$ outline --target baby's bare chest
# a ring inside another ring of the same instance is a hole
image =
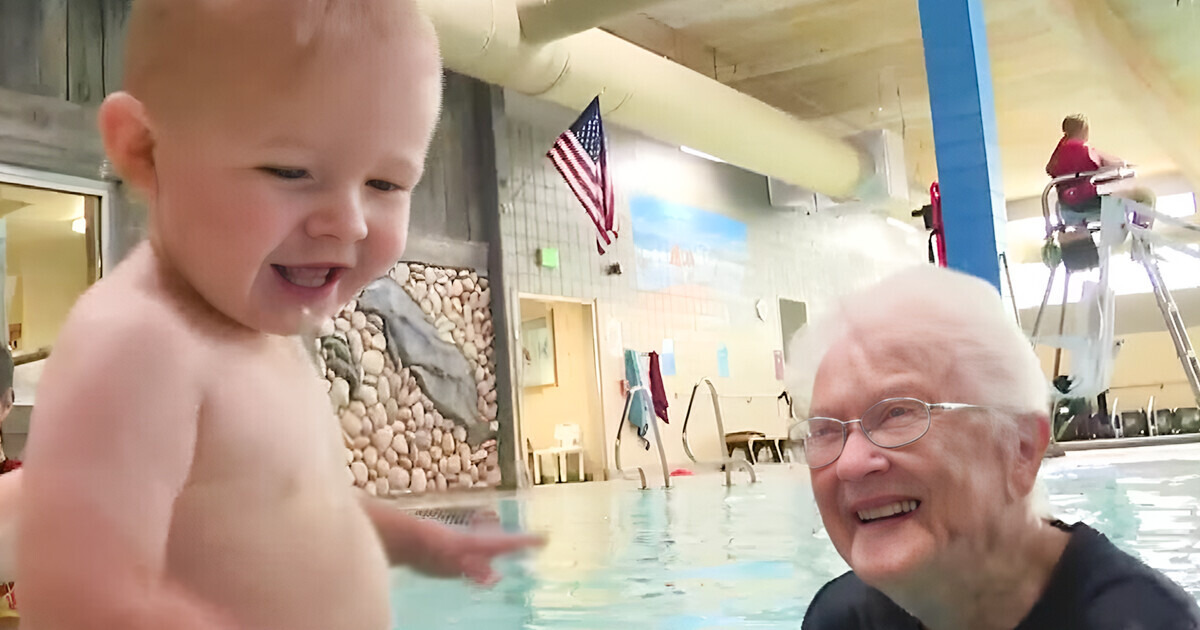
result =
[[[196,450],[196,471],[199,475],[219,477],[235,473],[241,478],[265,476],[283,480],[316,474],[324,477],[336,473],[344,461],[336,423],[327,397],[320,387],[313,368],[301,354],[276,351],[231,351],[219,374],[213,374],[201,413]]]

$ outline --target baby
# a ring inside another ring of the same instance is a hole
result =
[[[130,17],[125,91],[109,96],[98,119],[109,159],[149,205],[149,239],[77,302],[43,374],[26,461],[17,558],[23,629],[218,630],[385,630],[390,627],[388,563],[407,564],[429,574],[493,581],[492,558],[541,542],[535,537],[475,534],[413,519],[357,493],[347,483],[340,434],[299,334],[333,313],[399,259],[405,246],[411,194],[419,180],[440,107],[441,71],[435,33],[410,0],[135,0]]]

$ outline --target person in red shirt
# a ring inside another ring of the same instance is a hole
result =
[[[1126,166],[1126,162],[1120,158],[1103,154],[1087,145],[1088,129],[1086,115],[1074,114],[1062,119],[1062,137],[1046,165],[1046,173],[1053,178],[1080,173],[1087,173],[1106,168],[1114,168]],[[1100,198],[1095,186],[1086,178],[1077,180],[1065,181],[1058,185],[1058,204],[1070,214],[1081,212],[1088,214],[1097,214],[1100,210]]]
[[[1086,116],[1078,114],[1066,117],[1062,123],[1063,136],[1054,150],[1046,167],[1047,174],[1056,177],[1125,166],[1125,161],[1115,157],[1106,155],[1088,146],[1089,126]],[[1077,213],[1097,214],[1100,209],[1100,197],[1095,186],[1086,178],[1061,183],[1057,187],[1059,204],[1068,214]]]
[[[1129,166],[1125,160],[1099,152],[1088,145],[1089,129],[1087,118],[1080,114],[1067,116],[1062,122],[1063,137],[1056,147],[1046,167],[1047,175],[1055,177]],[[1058,199],[1063,220],[1070,225],[1082,225],[1099,217],[1101,196],[1088,178],[1063,182],[1057,185]],[[1156,203],[1156,195],[1150,188],[1135,186],[1113,191],[1112,195],[1128,199],[1152,209]],[[1150,220],[1144,227],[1152,225]]]

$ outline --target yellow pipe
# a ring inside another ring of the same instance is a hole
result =
[[[523,40],[514,0],[418,0],[438,30],[446,67],[483,81],[548,100],[573,110],[581,110],[599,93],[606,121],[647,135],[668,144],[686,146],[720,158],[737,166],[835,198],[851,198],[864,175],[866,160],[850,142],[831,137],[812,126],[745,94],[596,28],[540,47]]]
[[[600,26],[610,20],[662,2],[661,0],[518,0],[517,8],[523,36],[526,41],[533,43],[545,43],[553,41]]]

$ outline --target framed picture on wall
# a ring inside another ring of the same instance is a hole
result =
[[[546,317],[529,320],[522,323],[523,387],[539,387],[556,385],[556,365],[552,315],[548,313]]]

